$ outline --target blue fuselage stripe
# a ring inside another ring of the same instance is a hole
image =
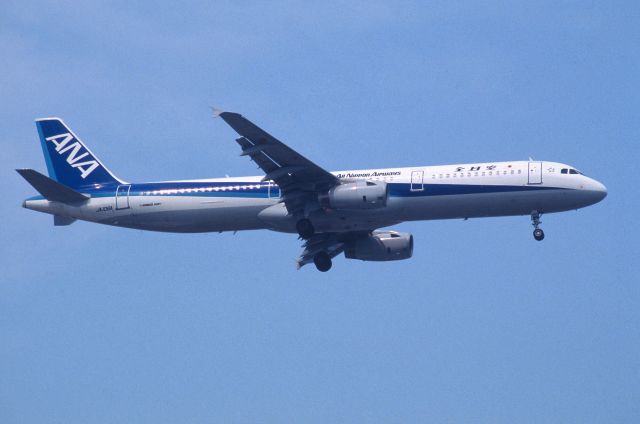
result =
[[[198,197],[275,198],[279,197],[279,188],[273,184],[270,189],[268,184],[257,182],[236,182],[232,183],[220,182],[177,182],[173,183],[153,183],[131,184],[128,196],[175,196]],[[519,192],[561,189],[563,188],[537,185],[487,185],[465,184],[424,184],[423,190],[417,190],[409,183],[388,183],[390,197],[418,197],[494,193]],[[94,190],[82,191],[92,197],[114,197],[118,186],[110,185]]]

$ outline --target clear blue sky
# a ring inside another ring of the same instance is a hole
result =
[[[0,4],[0,114],[2,118],[0,184],[0,423],[77,423],[488,422],[640,422],[640,276],[638,171],[640,130],[640,4],[636,2],[347,2],[166,2],[37,2],[8,0]],[[407,223],[396,228],[413,233],[417,242],[413,259],[394,263],[366,263],[339,258],[327,275],[308,267],[296,272],[294,261],[301,249],[296,237],[265,231],[230,234],[179,235],[143,232],[82,223],[54,229],[51,217],[20,208],[21,200],[36,193],[13,170],[21,166],[45,170],[33,118],[60,115],[116,174],[132,182],[260,174],[249,160],[239,157],[233,131],[210,115],[210,104],[242,113],[322,166],[332,170],[535,158],[570,163],[607,185],[610,194],[601,204],[576,212],[544,216],[545,241],[534,242],[528,217]]]

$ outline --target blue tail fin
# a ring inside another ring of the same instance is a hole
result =
[[[45,118],[36,120],[37,127],[50,178],[71,188],[75,189],[89,186],[109,184],[109,183],[118,184],[122,182],[109,171],[99,160],[65,124],[60,118]]]

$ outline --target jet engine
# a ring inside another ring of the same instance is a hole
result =
[[[329,207],[335,209],[374,209],[386,206],[388,195],[388,187],[385,182],[375,181],[357,181],[357,182],[341,184],[332,188],[324,195],[320,197],[320,201],[323,206]]]
[[[375,231],[372,235],[356,239],[345,244],[344,253],[346,258],[351,259],[359,259],[365,261],[387,261],[408,259],[412,256],[413,250],[413,236],[408,233],[404,233],[393,231]]]

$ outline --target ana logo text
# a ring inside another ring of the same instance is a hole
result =
[[[99,164],[95,159],[78,162],[82,159],[88,156],[91,158],[86,150],[81,154],[79,154],[83,147],[77,140],[71,143],[73,136],[69,133],[64,133],[55,136],[47,137],[46,140],[52,142],[55,146],[56,152],[61,155],[69,151],[66,162],[74,168],[78,169],[81,173],[81,177],[84,179],[100,166]]]

